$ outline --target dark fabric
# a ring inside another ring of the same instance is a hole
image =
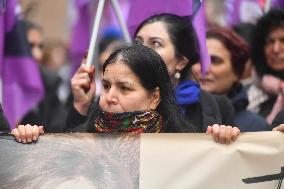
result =
[[[143,133],[157,133],[161,132],[162,128],[162,116],[156,111],[149,110],[147,111],[139,111],[131,112],[115,113],[105,112],[101,110],[100,110],[95,122],[94,127],[97,133],[98,132],[108,133],[111,132],[120,132]]]
[[[206,132],[208,126],[211,125],[216,124],[233,125],[234,112],[233,107],[230,102],[229,99],[224,96],[212,95],[206,92],[201,90],[199,102],[186,106],[186,111],[185,115],[187,119],[191,124],[196,126],[196,131],[202,133]]]
[[[46,92],[43,100],[39,104],[39,105],[30,112],[22,119],[21,123],[24,124],[40,125],[44,126],[44,131],[47,133],[52,133],[63,132],[66,128],[66,122],[68,110],[66,105],[61,102],[58,97],[56,92],[61,82],[62,82],[59,76],[54,72],[48,70],[47,68],[41,67],[41,74]]]
[[[260,109],[258,113],[258,114],[265,118],[269,115],[272,109],[275,102],[276,102],[277,96],[270,96],[268,100],[267,100],[261,104],[260,105]]]
[[[263,117],[252,112],[250,112],[246,110],[248,103],[248,99],[246,91],[242,86],[241,84],[235,84],[233,88],[231,90],[228,95],[234,107],[235,111],[234,127],[235,126],[237,126],[240,130],[242,132],[250,132],[263,131],[267,131],[271,130],[266,121]]]
[[[271,128],[274,128],[280,125],[280,124],[284,124],[284,109],[280,111],[276,116],[273,121],[271,125]]]
[[[4,114],[1,103],[0,106],[0,131],[3,132],[10,131],[9,123],[8,122]]]

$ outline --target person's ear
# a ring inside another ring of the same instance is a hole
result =
[[[175,70],[179,72],[181,72],[187,65],[188,63],[189,65],[189,60],[184,56],[180,57],[178,57],[178,62],[175,67]]]
[[[156,110],[156,109],[159,104],[161,100],[160,94],[160,90],[158,86],[157,88],[154,89],[154,91],[152,91],[150,98],[151,99],[150,104],[150,109],[152,110]]]

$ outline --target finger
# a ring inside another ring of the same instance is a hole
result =
[[[96,84],[93,82],[91,82],[90,89],[87,93],[87,95],[89,98],[90,99],[91,99],[95,96],[96,92]]]
[[[284,132],[284,124],[282,124],[278,126],[274,128],[273,127],[273,131],[277,131]]]
[[[207,134],[212,133],[212,126],[208,126],[206,132]]]
[[[219,143],[224,144],[226,143],[226,126],[225,125],[221,125],[220,127],[219,136]]]
[[[39,132],[40,134],[44,134],[44,131],[43,126],[39,126]]]
[[[37,141],[39,136],[40,131],[39,133],[39,127],[35,125],[32,127],[32,137],[33,141]]]
[[[218,124],[214,124],[212,127],[212,131],[213,137],[216,143],[217,142],[219,141],[219,137],[220,127]]]
[[[73,81],[72,86],[73,89],[77,90],[82,88],[87,87],[90,85],[90,79],[88,78],[83,78]]]
[[[31,143],[32,141],[32,126],[28,124],[25,126],[26,132],[26,139],[28,143]]]
[[[25,143],[26,143],[26,130],[24,125],[20,125],[19,124],[18,129],[20,136],[22,142]]]
[[[11,133],[15,138],[18,142],[21,142],[21,139],[20,134],[17,128],[14,128]]]
[[[232,140],[235,141],[236,141],[238,136],[239,136],[240,132],[239,128],[235,127],[233,127],[233,131]]]
[[[226,126],[225,131],[225,140],[226,144],[230,144],[232,140],[233,132],[233,130],[231,126]]]

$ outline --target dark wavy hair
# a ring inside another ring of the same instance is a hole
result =
[[[280,28],[278,27],[284,28],[284,9],[272,9],[265,15],[259,19],[256,25],[256,27],[253,33],[253,37],[251,49],[251,53],[252,61],[255,66],[257,72],[259,76],[262,76],[266,74],[270,74],[280,78],[284,80],[284,73],[282,70],[281,72],[273,70],[272,68],[268,66],[264,50],[266,44],[266,40],[270,32],[276,28]]]
[[[162,22],[166,24],[169,37],[175,49],[175,53],[177,57],[185,56],[189,61],[189,63],[181,72],[181,81],[186,80],[191,70],[191,66],[199,61],[199,51],[196,34],[192,26],[191,21],[191,17],[182,17],[177,15],[164,13],[162,14],[154,15],[148,18],[141,23],[136,30],[134,36],[138,35],[137,34],[143,26],[153,23],[158,22]]]
[[[113,64],[118,62],[126,64],[133,72],[139,79],[143,87],[148,91],[152,91],[159,87],[161,100],[156,110],[162,115],[164,123],[164,128],[165,132],[192,132],[193,128],[188,124],[180,114],[174,95],[173,85],[172,85],[168,71],[164,62],[160,55],[153,50],[141,44],[136,43],[121,48],[114,52],[110,56],[106,61],[103,66],[103,74],[108,64]]]
[[[227,28],[221,27],[215,27],[208,30],[206,35],[207,39],[213,38],[219,40],[229,52],[230,54],[230,58],[232,66],[234,72],[238,77],[239,78],[241,77],[244,71],[246,62],[248,61],[249,57],[249,45],[239,36],[232,30]]]

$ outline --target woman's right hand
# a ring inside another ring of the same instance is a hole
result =
[[[43,128],[43,126],[35,126],[37,125],[32,126],[29,124],[25,125],[20,125],[16,128],[13,129],[11,133],[15,138],[18,142],[26,143],[30,143],[38,140],[39,135],[44,133]]]
[[[93,78],[94,68],[93,64],[89,69],[85,64],[86,59],[84,59],[83,62],[72,78],[71,80],[72,92],[74,98],[74,102],[73,103],[74,107],[80,114],[85,115],[86,115],[90,105],[95,95],[96,89],[95,83],[92,82]]]

